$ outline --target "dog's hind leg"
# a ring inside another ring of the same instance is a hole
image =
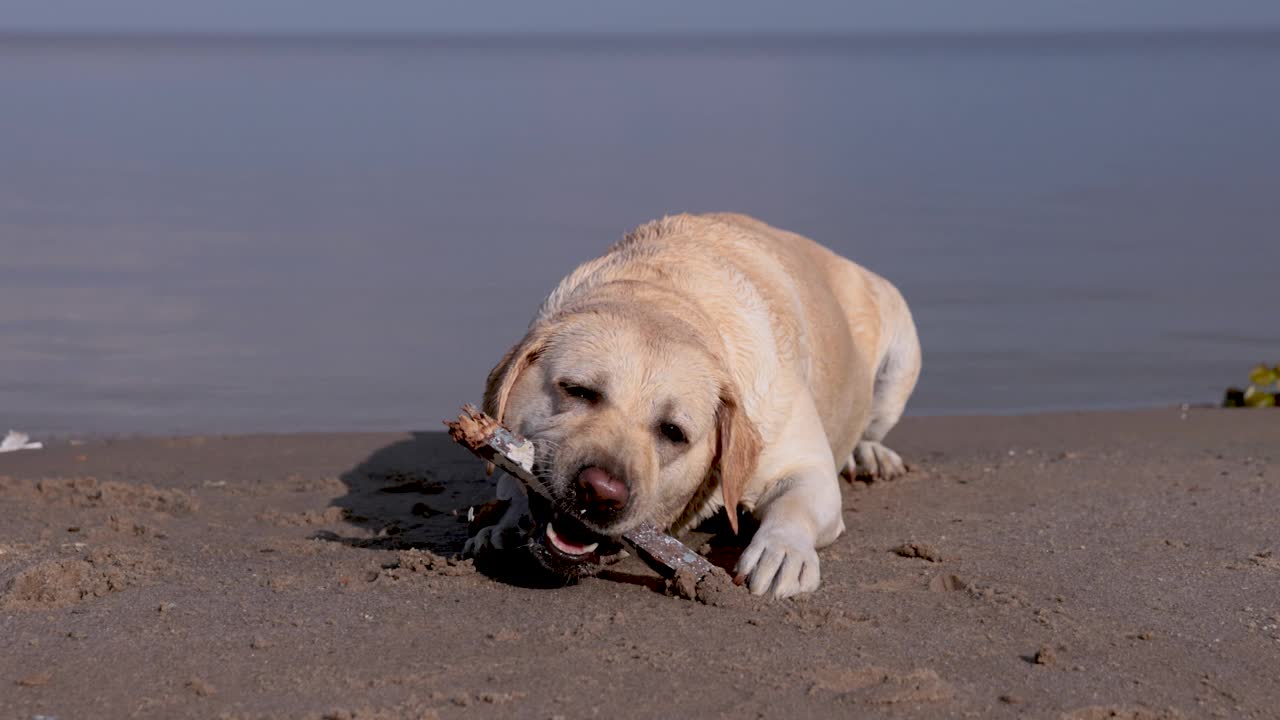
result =
[[[921,367],[921,350],[916,330],[907,306],[898,291],[885,282],[888,292],[881,291],[881,300],[892,305],[884,315],[892,320],[884,326],[890,334],[887,345],[876,372],[869,423],[847,462],[842,475],[851,480],[855,477],[867,477],[877,479],[892,479],[906,473],[908,468],[897,453],[883,444],[884,438],[897,423],[916,384]]]

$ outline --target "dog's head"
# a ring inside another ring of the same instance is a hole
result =
[[[718,492],[736,531],[736,509],[745,483],[754,471],[761,438],[741,408],[740,395],[720,353],[704,332],[682,319],[640,304],[624,303],[585,308],[539,324],[499,362],[490,375],[485,394],[485,411],[534,442],[537,449],[535,467],[540,487],[530,493],[534,525],[534,555],[549,568],[572,574],[618,550],[617,538],[645,521],[665,528]]]

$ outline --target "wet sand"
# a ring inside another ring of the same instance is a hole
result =
[[[846,534],[822,554],[823,587],[813,596],[790,601],[712,607],[664,595],[659,578],[633,559],[567,588],[532,588],[494,580],[450,558],[465,538],[466,526],[454,513],[486,499],[490,487],[477,462],[439,433],[222,436],[51,442],[46,449],[0,455],[0,716],[220,718],[703,717],[1275,717],[1280,698],[1280,412],[1195,409],[1009,417],[909,418],[889,439],[916,467],[903,481],[844,487]],[[716,561],[733,562],[734,543],[717,540]]]

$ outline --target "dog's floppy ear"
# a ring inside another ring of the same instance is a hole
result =
[[[545,333],[539,329],[531,329],[522,340],[510,349],[492,370],[487,379],[483,402],[483,411],[501,423],[504,419],[508,397],[520,376],[537,358],[545,347]]]
[[[735,393],[725,389],[721,394],[721,402],[717,414],[717,444],[713,467],[718,476],[726,514],[731,527],[736,535],[738,531],[737,509],[746,485],[754,474],[757,464],[762,443],[759,433],[744,411]]]

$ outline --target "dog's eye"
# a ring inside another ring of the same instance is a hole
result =
[[[671,423],[664,423],[659,426],[660,433],[669,441],[675,444],[682,444],[688,441],[681,428]]]
[[[570,397],[580,399],[593,404],[597,402],[601,399],[601,393],[587,387],[562,380],[559,384],[563,392]]]

